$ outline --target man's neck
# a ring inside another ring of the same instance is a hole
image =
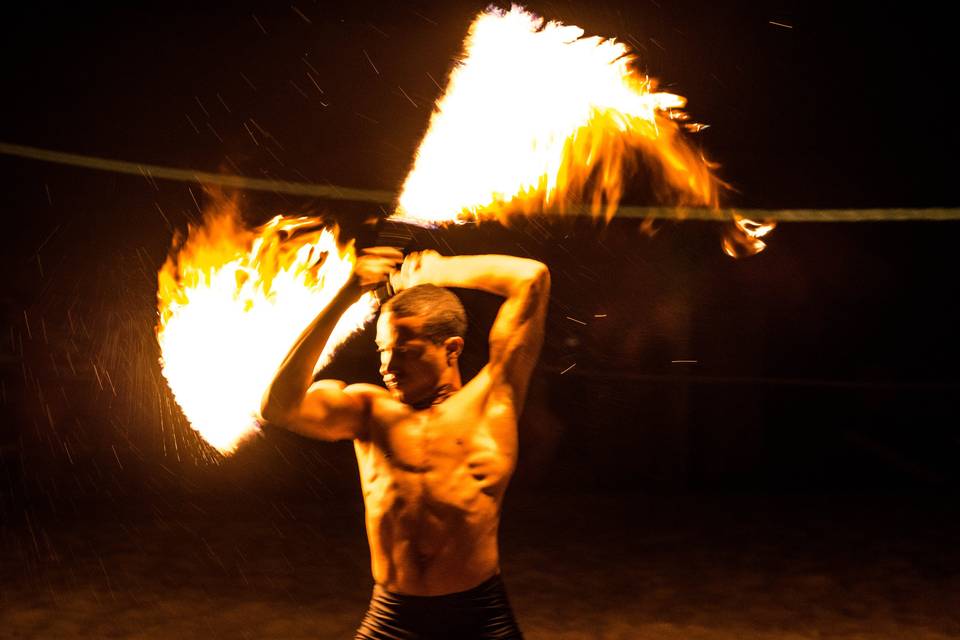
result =
[[[461,388],[453,384],[441,384],[430,394],[423,399],[417,402],[411,404],[415,409],[420,410],[426,409],[441,404],[453,394]]]

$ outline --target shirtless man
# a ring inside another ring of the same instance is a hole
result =
[[[529,380],[542,344],[550,278],[545,265],[529,259],[498,255],[444,257],[432,251],[406,257],[390,248],[375,248],[358,257],[353,277],[327,308],[305,329],[281,366],[263,400],[261,411],[264,420],[309,437],[327,440],[353,439],[364,499],[374,587],[369,609],[355,639],[441,639],[522,638],[509,606],[500,576],[497,534],[502,500],[517,461],[517,421],[522,409]],[[383,306],[376,326],[381,374],[387,388],[329,380],[312,381],[313,369],[338,318],[361,294],[389,280],[398,293]],[[505,298],[488,336],[490,360],[474,379],[462,385],[458,363],[467,321],[461,303],[445,286],[479,289]]]

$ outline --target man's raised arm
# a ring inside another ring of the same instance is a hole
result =
[[[401,287],[406,288],[427,282],[440,286],[467,288],[482,290],[505,298],[491,329],[489,340],[490,361],[485,369],[495,383],[506,383],[516,409],[522,408],[529,380],[543,343],[546,312],[549,298],[550,280],[549,271],[544,264],[534,260],[506,255],[484,255],[444,257],[430,251],[410,256],[404,262],[399,276]]]
[[[341,316],[365,291],[373,288],[387,279],[402,258],[402,254],[395,249],[379,248],[369,250],[359,258],[350,281],[341,289],[331,302],[303,331],[288,353],[263,397],[261,404],[261,416],[269,423],[284,427],[305,436],[328,440],[350,439],[362,436],[368,411],[369,389],[365,385],[347,386],[340,381],[324,380],[313,383],[314,368],[332,332]]]

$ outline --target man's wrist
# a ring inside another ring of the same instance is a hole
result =
[[[350,278],[339,291],[336,297],[342,301],[348,301],[352,303],[363,294],[363,288],[354,276]]]
[[[373,294],[376,299],[378,305],[382,306],[397,293],[397,292],[390,278],[386,280],[373,290]]]
[[[447,286],[448,274],[448,265],[450,257],[433,253],[430,257],[428,262],[422,266],[416,280],[416,285],[431,284],[438,286]]]

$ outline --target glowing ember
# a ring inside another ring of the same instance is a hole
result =
[[[245,229],[233,204],[227,202],[208,214],[203,227],[191,227],[187,238],[159,272],[157,339],[161,348],[162,371],[177,401],[193,427],[210,445],[227,454],[250,432],[264,391],[300,331],[326,306],[351,275],[354,259],[353,246],[339,247],[335,231],[313,218],[278,216],[258,229]],[[368,294],[342,317],[317,367],[329,361],[335,348],[371,318],[375,310],[375,300]]]
[[[763,240],[777,225],[773,222],[758,222],[734,213],[733,225],[728,230],[723,239],[723,251],[732,257],[739,258],[757,254],[765,248],[766,244]]]
[[[649,163],[663,196],[684,205],[717,206],[718,181],[710,172],[711,164],[680,135],[684,97],[657,91],[655,81],[632,70],[627,46],[614,40],[583,36],[583,29],[545,20],[516,6],[507,12],[492,8],[479,15],[470,28],[461,62],[453,69],[399,198],[398,217],[423,221],[443,222],[499,216],[517,211],[565,210],[573,203],[588,202],[593,212],[613,215],[622,192],[625,171],[637,158]]]

